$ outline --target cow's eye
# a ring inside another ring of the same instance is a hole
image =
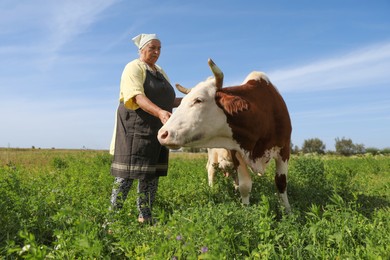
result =
[[[198,98],[195,98],[193,102],[194,106],[196,104],[202,103],[202,99]]]

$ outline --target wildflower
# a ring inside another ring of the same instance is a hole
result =
[[[208,251],[208,247],[204,246],[201,248],[201,253],[207,253]]]
[[[172,259],[173,260],[178,260],[178,257],[177,256],[173,256]]]
[[[21,253],[25,252],[30,250],[31,246],[32,245],[25,245],[22,249]]]
[[[181,241],[182,240],[182,236],[180,235],[179,234],[176,238],[176,240]]]

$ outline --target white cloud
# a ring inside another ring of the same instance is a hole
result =
[[[66,44],[85,31],[94,23],[99,19],[99,15],[106,9],[117,2],[117,0],[84,0],[80,1],[64,1],[60,2],[53,7],[51,14],[51,18],[48,22],[47,25],[50,30],[50,34],[46,48],[51,55],[46,60],[47,64],[45,65],[49,66],[57,59],[58,51]]]
[[[318,62],[291,69],[277,70],[268,74],[277,87],[283,92],[327,90],[368,86],[379,84],[390,83],[390,43],[374,45],[350,53],[340,57],[323,60]]]
[[[52,11],[48,26],[51,28],[51,47],[54,51],[60,48],[69,41],[84,31],[98,19],[100,13],[118,1],[116,0],[85,0],[81,1],[63,1],[56,3]]]
[[[71,0],[57,1],[38,1],[30,2],[16,3],[11,3],[1,4],[2,8],[0,12],[0,24],[4,29],[0,34],[5,40],[0,49],[0,54],[7,56],[12,60],[22,55],[32,58],[33,61],[37,62],[36,66],[44,68],[50,67],[57,59],[60,51],[65,45],[84,32],[92,25],[104,17],[101,13],[113,5],[120,0],[83,0],[75,1]],[[12,45],[7,45],[8,39],[12,39]],[[40,9],[35,7],[40,5]]]

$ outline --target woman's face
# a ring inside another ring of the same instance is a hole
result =
[[[161,50],[161,42],[158,40],[154,39],[147,43],[141,50],[141,60],[143,60],[145,62],[150,65],[154,65],[157,61],[159,57]]]

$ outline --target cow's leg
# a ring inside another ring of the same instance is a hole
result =
[[[238,178],[237,169],[236,169],[233,177],[234,181],[233,184],[236,191],[239,187],[239,182]]]
[[[239,164],[237,168],[238,178],[239,189],[242,201],[243,204],[248,205],[249,203],[249,199],[252,186],[252,182],[247,166],[240,153],[236,152],[235,155],[237,159],[239,162]]]
[[[213,164],[209,162],[207,165],[208,177],[208,183],[211,188],[213,186],[215,173],[215,168]]]
[[[215,171],[215,167],[214,163],[218,161],[215,160],[217,160],[215,150],[213,149],[208,148],[207,150],[208,152],[208,159],[206,167],[208,174],[208,183],[210,187],[212,187],[214,182]]]
[[[276,160],[276,167],[275,182],[277,189],[279,198],[285,209],[288,214],[291,210],[287,195],[287,183],[288,163],[288,159],[287,159],[283,161],[281,157],[279,156]]]

